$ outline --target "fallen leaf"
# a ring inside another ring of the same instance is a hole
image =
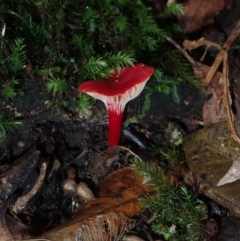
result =
[[[222,197],[221,195],[222,193],[221,192],[217,192],[214,188],[212,188],[205,182],[200,178],[197,178],[195,174],[192,172],[190,172],[185,175],[184,180],[185,185],[187,185],[193,187],[196,191],[197,193],[202,194],[202,193],[206,196],[215,201],[215,202],[231,211],[231,213],[239,217],[240,217],[240,206],[226,199],[224,195]]]
[[[33,230],[29,227],[26,226],[22,223],[8,215],[7,212],[8,207],[11,206],[12,203],[16,201],[16,196],[13,196],[6,201],[0,207],[0,240],[3,241],[7,241],[22,240],[26,238],[30,238],[33,234]]]
[[[232,0],[198,0],[200,1],[192,0],[188,0],[184,5],[184,14],[178,17],[179,21],[182,26],[184,31],[187,32],[193,32],[198,30],[203,26],[214,22],[214,17],[218,15],[220,11],[224,9],[225,8],[230,8],[232,5]]]
[[[95,156],[91,162],[91,169],[90,167],[89,175],[94,183],[97,184],[105,178],[108,174],[112,173],[112,170],[114,170],[116,165],[119,161],[122,161],[123,163],[127,163],[128,158],[132,155],[131,154],[127,148],[124,148],[120,146],[116,146],[109,148],[99,153]]]
[[[134,198],[136,198],[142,195],[153,192],[153,190],[152,186],[148,185],[143,185],[143,181],[142,177],[139,176],[129,167],[125,168],[122,168],[106,177],[103,182],[100,183],[97,191],[98,197],[120,198],[126,200],[130,200]]]
[[[210,86],[207,89],[206,93],[207,97],[205,102],[203,106],[202,115],[204,126],[210,126],[216,123],[222,122],[227,120],[227,118],[225,110],[222,99],[218,97],[214,89]]]
[[[143,179],[129,168],[123,168],[109,175],[101,182],[97,188],[98,198],[89,201],[82,206],[81,207],[72,219],[40,236],[39,238],[47,239],[53,241],[65,241],[63,240],[73,241],[77,240],[82,241],[92,241],[96,240],[101,241],[107,241],[114,240],[124,234],[124,230],[130,229],[134,224],[132,218],[140,214],[143,209],[138,200],[139,196],[147,195],[153,192],[152,186],[143,184]]]
[[[235,176],[236,181],[232,182],[232,178],[225,178],[224,181],[225,185],[221,186],[217,186],[219,182],[226,174],[230,170],[234,162],[238,160],[239,156],[240,147],[238,143],[233,139],[229,131],[228,126],[226,122],[221,122],[223,123],[218,123],[210,127],[206,127],[186,137],[184,141],[184,147],[185,151],[186,161],[189,167],[199,180],[201,180],[205,183],[211,188],[218,194],[225,199],[234,204],[240,206],[240,193],[236,190],[240,190],[240,176]],[[235,126],[237,131],[239,132],[239,122],[235,122]],[[240,172],[239,168],[237,172]],[[234,169],[236,166],[234,164]]]

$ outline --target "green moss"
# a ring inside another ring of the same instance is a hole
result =
[[[7,132],[9,132],[13,130],[15,128],[22,124],[22,122],[20,121],[8,118],[5,118],[3,114],[1,112],[0,114],[0,143],[5,139]]]
[[[49,89],[58,91],[66,91],[70,88],[59,88],[59,82],[53,81],[60,79],[70,87],[76,88],[77,84],[87,79],[106,78],[112,73],[113,69],[132,65],[136,62],[142,62],[155,68],[155,75],[148,85],[146,97],[143,107],[136,118],[139,119],[143,117],[150,105],[150,94],[157,91],[172,95],[175,101],[179,101],[177,86],[181,81],[192,81],[191,68],[186,67],[186,62],[165,40],[165,36],[184,36],[177,34],[181,31],[176,21],[175,16],[183,11],[182,4],[174,3],[160,12],[149,6],[140,0],[116,0],[104,0],[100,2],[95,0],[86,1],[82,0],[45,0],[37,1],[33,0],[13,1],[3,0],[0,7],[0,27],[6,26],[6,33],[1,40],[0,62],[6,66],[6,56],[10,60],[15,60],[11,66],[14,68],[0,76],[2,81],[2,86],[7,88],[1,93],[11,99],[15,94],[11,94],[10,87],[14,93],[19,88],[8,80],[19,75],[19,70],[26,68],[26,57],[28,61],[28,67],[32,65],[32,73],[41,75],[44,81],[48,82],[45,86]],[[18,40],[22,41],[18,49],[9,47],[17,44]]]
[[[206,208],[202,201],[193,197],[190,191],[184,186],[178,187],[173,184],[166,183],[164,172],[161,168],[151,166],[145,162],[135,160],[132,165],[133,169],[142,176],[147,183],[153,185],[156,192],[156,194],[150,197],[144,197],[140,199],[141,204],[146,208],[150,208],[153,213],[155,213],[151,227],[152,231],[156,234],[162,236],[167,240],[176,241],[184,241],[188,240],[195,241],[205,241],[205,234],[203,228],[203,220],[206,213]]]

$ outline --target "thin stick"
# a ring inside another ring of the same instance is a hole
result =
[[[231,109],[231,105],[232,101],[229,89],[228,70],[228,56],[227,52],[240,33],[240,19],[228,38],[222,48],[222,46],[206,39],[202,38],[196,41],[192,41],[184,40],[183,45],[186,49],[191,50],[204,45],[208,47],[213,46],[219,49],[219,52],[213,63],[211,68],[208,72],[206,77],[203,83],[206,86],[208,86],[217,70],[223,61],[223,72],[222,76],[223,94],[223,100],[226,113],[227,117],[227,122],[231,133],[234,139],[240,144],[240,138],[237,133],[235,129],[234,122],[234,116]],[[178,49],[181,51],[181,52],[188,60],[193,66],[197,66],[196,61],[191,58],[188,54],[185,49],[184,49],[173,40],[168,37],[166,39],[171,43]]]
[[[222,48],[226,50],[224,51],[228,51],[240,33],[240,20],[239,20],[236,25],[235,27],[224,44]],[[209,71],[204,82],[207,86],[208,85],[216,72],[221,63],[222,63],[223,59],[223,55],[220,51],[219,53],[215,59],[215,60],[212,66],[214,66],[214,68]]]
[[[170,42],[172,44],[182,53],[192,66],[199,66],[199,64],[189,55],[187,51],[174,40],[170,37],[166,37],[166,40]]]

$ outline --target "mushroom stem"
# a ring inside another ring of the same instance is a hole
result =
[[[138,96],[144,88],[146,83],[154,72],[154,68],[150,66],[147,66],[142,63],[139,63],[133,66],[129,67],[122,68],[121,71],[115,70],[112,74],[108,79],[104,79],[90,80],[83,83],[78,86],[78,90],[82,92],[86,93],[95,98],[103,101],[108,111],[109,129],[108,136],[109,138],[108,143],[108,147],[117,146],[120,138],[122,120],[124,108],[127,103]]]
[[[109,124],[108,135],[108,147],[110,147],[117,146],[119,142],[121,130],[122,120],[123,116],[123,112],[118,113],[118,112],[110,110],[108,110],[108,120]]]

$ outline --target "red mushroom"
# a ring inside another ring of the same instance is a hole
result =
[[[134,66],[130,67],[126,67],[119,71],[116,70],[108,79],[99,79],[91,81],[87,81],[83,83],[78,86],[78,90],[87,94],[95,98],[103,101],[108,111],[108,120],[109,124],[108,137],[108,146],[110,147],[118,145],[120,134],[123,113],[126,103],[139,95],[145,86],[146,83],[153,73],[155,68],[139,63]]]

